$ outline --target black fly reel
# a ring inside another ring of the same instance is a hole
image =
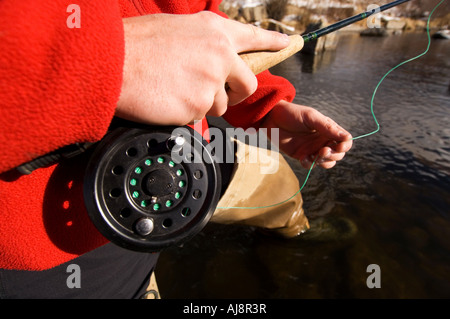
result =
[[[190,127],[179,128],[138,126],[132,127],[119,127],[112,130],[98,144],[94,150],[87,167],[84,185],[84,197],[89,216],[98,230],[110,241],[124,248],[137,251],[154,252],[173,245],[180,245],[201,231],[211,217],[220,198],[221,190],[221,171],[208,147],[206,141]]]

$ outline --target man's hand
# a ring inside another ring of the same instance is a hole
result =
[[[197,14],[185,15],[158,14],[124,19],[125,49],[124,78],[116,115],[123,118],[148,124],[169,125],[184,125],[202,119],[205,115],[220,116],[225,113],[228,105],[235,105],[254,93],[257,87],[257,81],[255,76],[237,53],[256,50],[281,50],[289,44],[288,37],[279,33],[265,30],[223,18],[211,12],[202,12]]]
[[[269,128],[279,128],[279,145],[280,149],[290,156],[300,160],[303,167],[310,168],[315,158],[316,164],[327,169],[332,168],[338,161],[342,159],[352,146],[351,134],[338,125],[332,120],[316,110],[312,108],[284,101],[280,101],[267,116],[261,127]]]

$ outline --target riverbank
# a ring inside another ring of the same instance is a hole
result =
[[[291,35],[296,34],[305,34],[328,26],[334,23],[368,10],[377,9],[373,4],[366,5],[364,0],[359,1],[357,5],[350,5],[340,1],[330,2],[326,0],[311,4],[307,0],[298,2],[285,0],[245,1],[230,0],[222,2],[221,10],[234,20],[255,25],[264,29],[273,30]],[[389,10],[373,15],[366,19],[352,24],[342,29],[305,44],[302,53],[307,54],[318,55],[325,51],[334,51],[338,48],[339,34],[351,32],[356,32],[363,36],[377,37],[400,34],[404,32],[426,32],[429,11],[422,11],[426,8],[412,7],[417,11],[412,11],[411,7],[403,7],[401,12],[397,6]],[[447,30],[450,24],[450,15],[445,6],[434,13],[429,25],[430,33],[434,35]]]
[[[364,5],[365,1],[360,1],[358,5],[349,5],[339,2],[328,5],[319,1],[319,5],[310,5],[307,1],[302,5],[296,5],[291,1],[266,1],[265,3],[252,1],[252,4],[241,2],[231,1],[223,1],[220,9],[232,19],[245,23],[250,23],[261,27],[265,29],[275,30],[289,34],[303,34],[311,25],[318,24],[325,26],[367,10],[371,8]],[[354,24],[344,29],[347,32],[360,32],[368,28],[373,27],[384,29],[389,32],[418,31],[426,31],[427,23],[430,8],[426,7],[418,11],[420,9],[402,11],[397,8],[381,13],[369,19]],[[435,32],[442,29],[447,29],[450,25],[450,12],[448,9],[449,4],[443,3],[441,7],[434,15],[430,25],[430,30]]]

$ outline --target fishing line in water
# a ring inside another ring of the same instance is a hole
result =
[[[434,12],[445,0],[441,0],[433,9],[429,15],[427,22],[426,30],[428,41],[427,47],[425,51],[414,57],[404,61],[389,70],[380,80],[376,86],[373,92],[371,100],[370,107],[371,113],[376,125],[376,129],[374,131],[361,135],[352,138],[351,140],[355,140],[367,137],[375,134],[380,131],[380,125],[375,115],[374,110],[374,100],[379,87],[388,75],[392,72],[398,68],[403,65],[419,58],[423,56],[428,52],[431,45],[431,39],[429,27],[430,21],[432,16]],[[299,190],[295,194],[283,201],[274,204],[263,206],[246,207],[240,206],[221,207],[217,207],[217,209],[261,209],[273,207],[281,205],[289,201],[296,196],[302,191],[308,180],[310,176],[311,172],[315,165],[317,158],[317,156],[312,163],[308,171],[304,181]]]

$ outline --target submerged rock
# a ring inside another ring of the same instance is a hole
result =
[[[380,37],[389,35],[388,34],[387,31],[383,28],[368,28],[370,29],[366,29],[361,32],[360,33],[361,36],[376,36]]]
[[[441,30],[432,35],[432,38],[437,39],[450,39],[450,30]]]

